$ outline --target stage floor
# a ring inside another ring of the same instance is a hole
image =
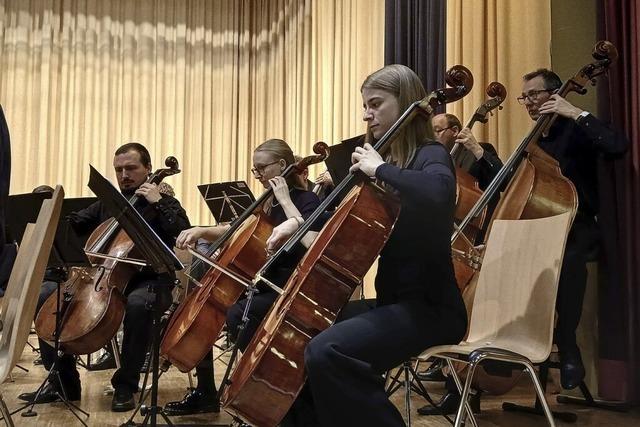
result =
[[[112,370],[93,372],[80,368],[83,389],[80,407],[91,414],[86,423],[92,426],[117,426],[129,419],[130,413],[114,413],[110,411],[111,396],[105,394],[105,388],[110,385]],[[535,395],[528,379],[523,377],[518,386],[504,397],[482,396],[482,413],[477,416],[480,426],[514,426],[523,427],[548,425],[544,418],[531,415],[508,413],[501,409],[502,401],[509,401],[521,404],[531,404]],[[557,426],[606,426],[611,427],[640,425],[640,409],[635,409],[626,413],[621,413],[570,405],[563,405],[556,403],[557,385],[558,379],[552,376],[548,388],[548,399],[553,409],[576,412],[579,420],[573,424],[556,421]],[[20,401],[16,398],[20,393],[34,391],[45,377],[45,370],[40,366],[34,366],[33,362],[37,355],[27,346],[19,363],[30,371],[28,373],[16,368],[13,372],[13,381],[9,380],[1,385],[1,390],[10,411],[17,409]],[[81,425],[62,403],[36,405],[38,416],[31,418],[22,417],[19,413],[12,416],[16,426],[64,426]],[[181,399],[189,386],[188,376],[172,368],[160,379],[159,402],[163,404],[168,401]],[[230,424],[232,418],[222,410],[220,414],[208,414],[172,418],[172,422],[181,425],[201,425]],[[412,426],[417,427],[446,426],[450,425],[444,418],[421,416],[415,410],[427,403],[423,398],[412,393]],[[444,389],[442,383],[424,383],[435,400],[439,398]],[[391,398],[404,416],[404,389],[400,388]],[[219,360],[215,367],[217,384],[224,374],[224,364]],[[30,335],[30,342],[37,346],[35,335]],[[134,420],[139,423],[143,420],[139,416]]]

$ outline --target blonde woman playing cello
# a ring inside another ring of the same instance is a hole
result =
[[[377,293],[377,306],[354,317],[343,319],[314,337],[306,347],[305,360],[308,386],[317,423],[322,426],[403,426],[405,421],[385,393],[382,374],[433,345],[458,343],[466,330],[466,311],[455,281],[450,249],[450,238],[453,228],[456,180],[450,155],[442,145],[433,141],[433,132],[429,121],[419,116],[401,133],[383,158],[368,143],[354,152],[352,169],[376,178],[400,197],[401,211],[392,233],[380,256],[375,284]],[[363,118],[368,124],[367,137],[370,142],[381,138],[411,103],[427,96],[416,73],[403,65],[389,65],[367,77],[361,88],[364,110]],[[302,415],[300,400],[306,400],[303,392],[282,425],[311,425],[312,421]]]

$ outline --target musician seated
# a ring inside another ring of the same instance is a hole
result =
[[[454,164],[477,179],[480,189],[484,190],[490,183],[500,170],[502,166],[502,162],[499,158],[495,149],[492,144],[483,142],[479,144],[470,129],[462,126],[460,120],[453,114],[446,113],[437,115],[432,118],[432,124],[435,136],[437,141],[444,145],[446,149],[450,152],[456,143],[462,145],[462,150],[458,150],[453,157]]]
[[[539,147],[558,161],[563,175],[574,183],[578,196],[578,210],[568,236],[558,287],[556,306],[558,318],[554,339],[558,347],[560,359],[561,386],[565,389],[577,388],[584,379],[585,372],[575,334],[580,320],[587,278],[586,264],[591,258],[599,243],[599,231],[596,217],[598,210],[598,200],[597,161],[599,157],[614,157],[624,153],[629,144],[625,136],[591,114],[575,106],[555,93],[562,87],[562,81],[556,73],[547,69],[539,69],[523,76],[522,93],[518,100],[526,109],[531,119],[535,121],[543,114],[555,114],[559,116],[547,133],[538,140]],[[457,407],[460,395],[453,386],[443,400],[439,411],[425,406],[418,411],[423,414],[452,413]]]
[[[152,325],[152,313],[147,306],[155,301],[155,310],[164,311],[170,304],[173,278],[166,274],[158,275],[149,268],[145,267],[131,278],[124,293],[127,298],[123,326],[124,334],[122,346],[121,367],[114,373],[111,382],[115,390],[111,408],[116,412],[132,410],[135,406],[132,394],[137,391],[141,368],[144,362]],[[174,197],[160,193],[157,185],[145,182],[152,171],[151,157],[146,148],[139,143],[127,143],[116,150],[113,163],[119,188],[125,197],[140,196],[140,202],[135,206],[152,228],[168,247],[173,247],[173,242],[180,232],[190,226],[186,212]],[[57,365],[60,381],[49,382],[38,397],[37,404],[58,400],[58,393],[64,391],[67,400],[81,400],[81,386],[74,355],[65,354],[58,360]],[[94,229],[111,217],[102,202],[98,201],[84,209],[70,214],[67,219],[79,235]],[[43,340],[39,340],[42,359],[46,369],[50,370],[55,360],[55,352],[52,346]],[[54,293],[61,279],[45,280],[42,286],[37,309]],[[35,399],[36,392],[20,394],[19,399],[31,402]],[[155,285],[155,296],[148,289],[150,285]]]
[[[262,207],[264,213],[268,216],[275,227],[272,234],[266,243],[265,249],[270,255],[296,230],[299,225],[313,213],[320,203],[318,197],[312,192],[306,189],[307,180],[305,175],[293,175],[286,179],[280,175],[295,160],[292,150],[284,140],[270,139],[258,146],[253,153],[253,164],[252,173],[265,189],[273,189],[273,196],[266,199]],[[181,401],[168,402],[165,406],[165,412],[169,415],[183,415],[207,412],[219,412],[213,373],[213,353],[209,352],[196,368],[197,387],[187,393]],[[262,320],[279,294],[265,286],[253,297],[253,301],[248,313],[249,320],[242,338],[238,339],[237,333],[247,301],[244,296],[227,311],[227,329],[230,337],[241,350],[245,349]],[[176,247],[183,248],[194,245],[200,239],[205,239],[211,242],[215,241],[228,230],[229,224],[209,227],[195,227],[181,232],[176,242]],[[298,247],[289,254],[282,257],[266,275],[276,286],[283,287],[297,264],[304,254],[304,248]],[[314,239],[320,227],[319,223],[302,239],[302,244],[308,246]]]

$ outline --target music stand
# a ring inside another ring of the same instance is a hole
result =
[[[22,417],[32,417],[38,415],[33,409],[40,395],[47,383],[52,384],[57,380],[62,390],[55,392],[58,397],[72,413],[84,426],[88,425],[77,415],[76,410],[88,417],[90,415],[68,399],[61,380],[58,369],[59,360],[63,353],[61,349],[59,340],[64,314],[64,308],[60,306],[61,298],[61,284],[66,281],[68,270],[72,267],[87,267],[91,266],[78,237],[75,233],[66,219],[61,215],[58,223],[47,266],[48,269],[57,269],[56,274],[52,274],[50,279],[56,283],[56,304],[54,342],[55,357],[48,374],[36,391],[33,402],[27,404],[20,408],[16,412],[20,411],[28,406],[32,406],[28,410],[22,413]],[[37,216],[43,200],[52,196],[47,193],[31,193],[17,199],[22,204],[21,209],[34,208]],[[18,210],[13,222],[17,230],[21,230],[19,237],[21,242],[27,224],[33,216],[33,211]],[[76,202],[68,202],[66,208],[66,212],[76,207]],[[69,295],[65,292],[65,301]]]
[[[352,164],[351,160],[351,156],[356,147],[362,147],[364,143],[364,135],[360,135],[342,141],[339,143],[329,147],[329,156],[325,159],[325,163],[334,183],[337,184],[347,177],[350,168]]]
[[[182,264],[171,250],[164,243],[138,212],[119,191],[94,168],[90,165],[90,175],[89,186],[102,202],[109,213],[114,217],[136,245],[149,265],[157,273],[167,273],[175,277],[175,271],[183,268]],[[153,303],[151,308],[153,323],[152,346],[152,375],[151,404],[148,409],[141,425],[148,425],[157,426],[157,414],[161,415],[169,426],[174,426],[164,413],[162,408],[157,405],[158,381],[159,376],[158,367],[160,347],[160,314]],[[155,295],[155,285],[151,284],[148,291]]]
[[[256,200],[248,186],[244,181],[229,182],[206,184],[198,185],[198,188],[208,207],[218,224],[232,222]]]

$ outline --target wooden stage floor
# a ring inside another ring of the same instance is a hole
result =
[[[90,426],[117,426],[129,419],[130,413],[114,413],[110,411],[111,396],[105,394],[105,387],[108,386],[113,371],[90,372],[80,367],[83,388],[80,406],[91,415],[87,421]],[[534,391],[526,377],[518,386],[507,395],[498,397],[482,396],[482,412],[478,417],[479,426],[514,426],[523,427],[547,425],[545,418],[530,415],[502,412],[501,403],[506,400],[526,405],[533,401]],[[548,397],[553,409],[576,412],[579,420],[573,424],[557,421],[556,426],[606,426],[611,427],[640,425],[640,412],[637,408],[629,412],[622,413],[569,405],[561,405],[555,402],[558,378],[552,378],[548,386]],[[29,370],[28,373],[18,369],[13,370],[13,381],[8,381],[1,385],[1,390],[9,409],[13,411],[19,407],[18,394],[35,390],[45,376],[45,370],[40,366],[34,366],[33,361],[38,355],[26,346],[20,364]],[[81,425],[61,403],[36,405],[38,416],[31,418],[21,417],[19,413],[13,416],[15,426],[63,426]],[[188,377],[172,367],[160,380],[159,402],[163,404],[168,401],[181,399],[189,386]],[[223,411],[219,414],[208,414],[172,418],[173,423],[181,425],[230,425],[231,417]],[[417,427],[446,426],[450,425],[444,418],[419,416],[415,408],[425,405],[426,401],[422,397],[412,394],[412,426]],[[391,398],[404,414],[404,389],[400,389]],[[436,400],[443,391],[442,383],[425,383]],[[216,362],[216,382],[221,380],[224,368],[223,362]],[[37,345],[36,336],[32,335],[29,342]],[[135,421],[139,423],[143,420],[138,416]]]

